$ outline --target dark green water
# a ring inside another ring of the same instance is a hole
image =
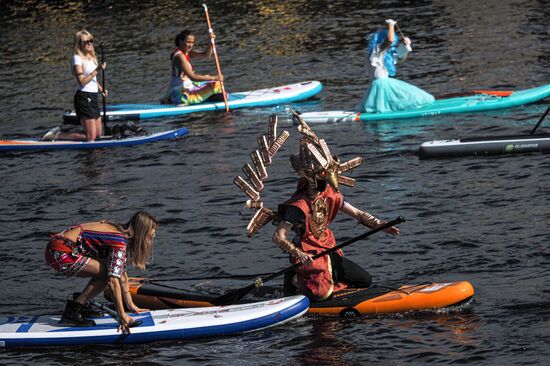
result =
[[[432,139],[529,131],[547,106],[541,103],[502,111],[366,124],[351,123],[316,126],[316,130],[344,160],[360,154],[366,162],[352,173],[359,185],[343,192],[350,202],[383,218],[407,217],[400,238],[381,236],[348,247],[345,253],[370,271],[377,283],[404,283],[470,281],[476,289],[475,300],[467,311],[357,320],[306,319],[269,330],[232,337],[137,346],[0,351],[0,364],[167,364],[354,365],[372,363],[387,365],[431,364],[522,365],[549,363],[550,305],[548,227],[550,220],[550,163],[546,155],[536,155],[420,161],[416,154],[419,144]],[[192,134],[182,140],[109,150],[0,154],[0,316],[60,312],[66,296],[84,285],[83,280],[65,280],[44,264],[43,254],[48,232],[61,230],[70,224],[105,218],[123,221],[136,209],[146,209],[161,219],[153,261],[145,274],[130,269],[130,274],[160,278],[274,272],[287,265],[285,257],[271,242],[272,226],[267,226],[251,241],[244,232],[249,217],[238,215],[246,198],[232,184],[266,126],[269,114],[278,112],[281,127],[290,130],[291,137],[272,166],[264,197],[271,208],[293,192],[295,178],[287,158],[296,151],[297,134],[282,105],[272,108],[201,114],[145,122],[141,125],[153,132],[185,125]],[[436,95],[478,88],[521,89],[550,83],[549,25],[550,9],[547,1],[432,1],[410,2],[384,1],[219,1],[208,3],[228,91],[250,90],[306,80],[321,80],[326,88],[315,100],[293,105],[303,111],[353,108],[369,84],[365,68],[365,35],[377,29],[390,16],[413,41],[414,51],[397,76]],[[54,2],[0,2],[0,87],[1,93],[0,136],[37,136],[61,121],[63,110],[71,108],[75,83],[69,69],[73,34],[84,27],[105,44],[110,103],[154,102],[164,90],[169,76],[169,56],[174,35],[185,27],[197,31],[198,47],[207,45],[207,28],[200,1]],[[332,225],[338,240],[345,240],[364,231],[343,215]],[[214,62],[196,63],[199,72],[214,73]],[[190,287],[222,290],[217,283],[183,284]]]

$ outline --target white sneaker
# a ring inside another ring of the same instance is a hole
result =
[[[59,135],[61,132],[61,128],[58,126],[56,126],[44,134],[41,140],[46,141],[51,141],[56,140]]]

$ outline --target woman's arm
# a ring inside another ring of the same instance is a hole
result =
[[[213,51],[213,45],[211,41],[210,43],[207,50],[205,51],[199,51],[192,49],[189,54],[190,58],[205,59],[210,59]],[[215,35],[212,31],[212,33],[210,33],[210,39],[215,40]]]
[[[403,40],[403,45],[405,46],[399,46],[402,48],[402,52],[399,51],[399,47],[398,50],[398,56],[401,62],[404,62],[407,58],[408,54],[412,48],[410,47],[411,41],[408,37],[404,37]],[[400,54],[401,52],[401,56]]]
[[[122,291],[120,283],[118,278],[110,276],[108,280],[108,285],[109,289],[113,295],[115,307],[118,314],[119,320],[118,318],[119,324],[118,330],[124,333],[130,333],[129,325],[133,322],[133,319],[127,315],[124,309],[123,302]]]
[[[126,271],[124,271],[123,275],[119,278],[119,282],[121,287],[122,293],[122,297],[126,306],[131,312],[135,313],[139,313],[149,311],[149,309],[143,309],[136,306],[133,302],[133,301],[129,288],[129,283],[128,276]]]
[[[395,27],[396,21],[395,21],[391,19],[386,20],[386,21],[388,32],[386,40],[382,43],[381,47],[381,51],[388,49],[395,40]]]
[[[219,75],[215,76],[198,74],[194,72],[189,62],[185,58],[182,54],[176,56],[175,63],[176,61],[176,67],[183,71],[191,80],[196,81],[209,81],[213,80],[217,81],[221,81],[224,79]]]
[[[361,211],[346,201],[344,203],[340,210],[344,213],[354,218],[359,221],[362,225],[366,226],[372,229],[384,223],[386,221],[382,221],[365,211]],[[393,235],[399,235],[400,232],[398,228],[393,226],[383,230],[387,233]]]
[[[189,56],[194,59],[210,59],[213,52],[213,47],[211,43],[208,47],[209,48],[205,51],[202,51],[192,50],[189,52]]]
[[[74,69],[76,78],[79,85],[83,87],[94,79],[94,77],[98,74],[100,70],[102,70],[106,68],[106,63],[101,63],[103,64],[98,65],[96,69],[89,74],[85,76],[84,75],[83,69],[82,65],[74,65]],[[100,91],[102,92],[103,90],[100,85]]]

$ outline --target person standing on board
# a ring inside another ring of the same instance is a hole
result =
[[[145,269],[146,262],[151,256],[154,238],[159,222],[151,215],[143,211],[139,211],[133,215],[126,224],[122,224],[106,221],[84,223],[52,235],[45,251],[45,259],[47,264],[68,277],[86,277],[91,278],[81,294],[75,294],[75,299],[67,301],[60,323],[75,326],[94,326],[95,322],[85,317],[87,312],[90,313],[94,310],[89,306],[88,301],[108,288],[113,295],[119,323],[119,331],[128,332],[134,321],[132,317],[128,316],[124,309],[124,303],[130,311],[136,313],[147,311],[136,306],[133,302],[129,291],[128,278],[126,271],[126,264],[127,260],[139,269]]]
[[[175,43],[176,49],[171,55],[171,82],[166,94],[160,101],[163,104],[174,104],[182,106],[201,103],[208,99],[212,100],[219,96],[223,98],[222,93],[222,85],[223,77],[220,73],[215,76],[209,75],[203,75],[196,73],[191,61],[193,59],[210,59],[213,51],[213,47],[211,43],[207,51],[198,51],[194,49],[195,41],[195,36],[190,30],[184,30],[175,37]],[[209,34],[212,39],[216,38],[213,32]]]
[[[81,124],[84,128],[84,132],[62,133],[60,128],[53,129],[43,136],[42,140],[63,140],[94,141],[102,135],[102,124],[98,98],[99,93],[106,97],[108,93],[97,81],[97,76],[100,71],[106,69],[106,63],[98,64],[94,46],[94,39],[91,33],[85,30],[81,30],[75,34],[74,53],[72,60],[72,69],[77,81],[77,90],[74,96],[74,105],[77,117]]]
[[[412,51],[410,38],[404,37],[403,43],[399,44],[399,38],[395,33],[396,21],[389,19],[385,21],[388,28],[372,34],[368,36],[367,62],[367,70],[372,81],[360,104],[356,108],[357,112],[377,113],[413,109],[434,103],[434,97],[430,94],[415,86],[394,78],[396,71],[395,63],[405,61],[409,52]]]
[[[325,141],[318,138],[305,122],[299,117],[299,130],[302,134],[299,155],[291,155],[291,165],[300,177],[296,190],[290,199],[277,207],[280,221],[272,237],[273,242],[283,250],[289,253],[293,263],[303,262],[302,266],[289,276],[285,276],[285,292],[294,287],[313,300],[320,301],[329,298],[333,293],[349,286],[365,288],[371,286],[371,276],[357,264],[344,257],[341,250],[312,261],[313,256],[337,245],[334,235],[329,226],[339,211],[355,219],[361,224],[370,228],[374,228],[384,223],[369,213],[358,209],[345,200],[339,189],[339,183],[351,186],[355,183],[353,179],[339,174],[356,167],[362,163],[362,159],[358,157],[346,163],[340,163],[339,159],[331,154]],[[399,235],[400,230],[393,226],[384,230],[391,235]],[[295,235],[292,241],[286,238],[292,231]]]

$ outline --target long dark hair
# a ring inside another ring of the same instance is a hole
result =
[[[189,30],[186,29],[186,30],[181,31],[180,33],[176,35],[175,40],[175,46],[178,47],[180,42],[185,41],[185,39],[189,36],[194,34]]]

